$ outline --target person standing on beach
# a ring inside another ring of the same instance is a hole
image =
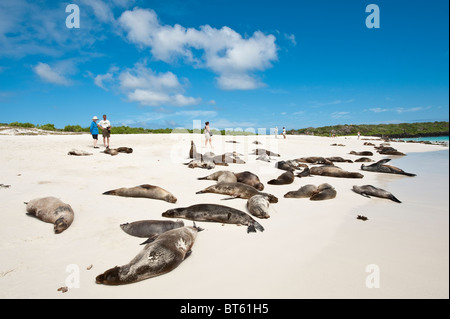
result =
[[[358,130],[357,137],[358,141],[360,138],[360,132]]]
[[[277,138],[278,132],[278,127],[275,127],[274,132],[275,138]]]
[[[205,122],[204,135],[205,133],[205,147],[207,146],[208,140],[212,149],[213,148],[212,143],[212,134],[210,130],[209,121]]]
[[[110,135],[111,125],[109,120],[107,120],[107,117],[105,113],[103,116],[103,120],[101,120],[98,124],[99,128],[101,128],[102,129],[103,143],[106,148],[109,148],[110,142]]]
[[[95,116],[92,118],[92,122],[90,128],[90,132],[93,138],[94,142],[94,148],[98,148],[97,146],[99,130],[98,131],[98,126],[96,122],[98,120],[97,116]]]
[[[286,138],[286,130],[284,126],[283,128],[283,130],[282,134],[284,138],[285,140]]]

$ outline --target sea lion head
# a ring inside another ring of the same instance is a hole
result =
[[[290,191],[284,195],[284,198],[294,198],[296,193],[298,192],[295,191]]]
[[[57,219],[54,224],[54,230],[55,234],[58,234],[62,232],[67,229],[70,225],[71,224],[68,224],[66,220],[62,217],[58,219]]]
[[[101,274],[96,277],[96,283],[98,284],[113,285],[117,285],[121,284],[119,275],[120,267],[116,266],[116,267],[110,269]]]
[[[254,186],[257,190],[262,191],[264,189],[264,185],[261,183],[259,183]]]
[[[278,198],[275,196],[271,194],[263,193],[261,195],[265,196],[270,203],[276,203],[278,202]]]
[[[175,203],[177,202],[177,198],[171,194],[167,194],[165,198],[166,201],[171,203]]]
[[[172,218],[176,218],[181,216],[181,212],[183,211],[183,208],[177,208],[175,209],[170,209],[162,213],[162,216],[165,217]]]

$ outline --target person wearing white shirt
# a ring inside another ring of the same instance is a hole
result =
[[[104,113],[103,117],[103,121],[102,119],[98,124],[98,126],[101,130],[102,128],[103,143],[106,148],[109,148],[110,142],[110,135],[111,125],[109,120],[107,120],[107,117]]]

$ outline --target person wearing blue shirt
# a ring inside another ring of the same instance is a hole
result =
[[[94,142],[94,148],[100,148],[97,146],[99,130],[98,131],[98,126],[96,122],[98,120],[97,116],[95,116],[92,118],[92,122],[90,128],[90,132],[92,135]]]

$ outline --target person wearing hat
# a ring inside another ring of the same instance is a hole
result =
[[[111,125],[109,120],[107,120],[107,117],[105,113],[103,116],[103,120],[101,120],[98,124],[99,128],[102,129],[103,142],[104,146],[108,149],[110,144],[110,139]]]
[[[99,130],[98,131],[98,126],[96,122],[98,120],[97,116],[95,116],[92,118],[92,122],[90,128],[90,132],[92,135],[94,142],[94,148],[100,148],[97,146]]]

